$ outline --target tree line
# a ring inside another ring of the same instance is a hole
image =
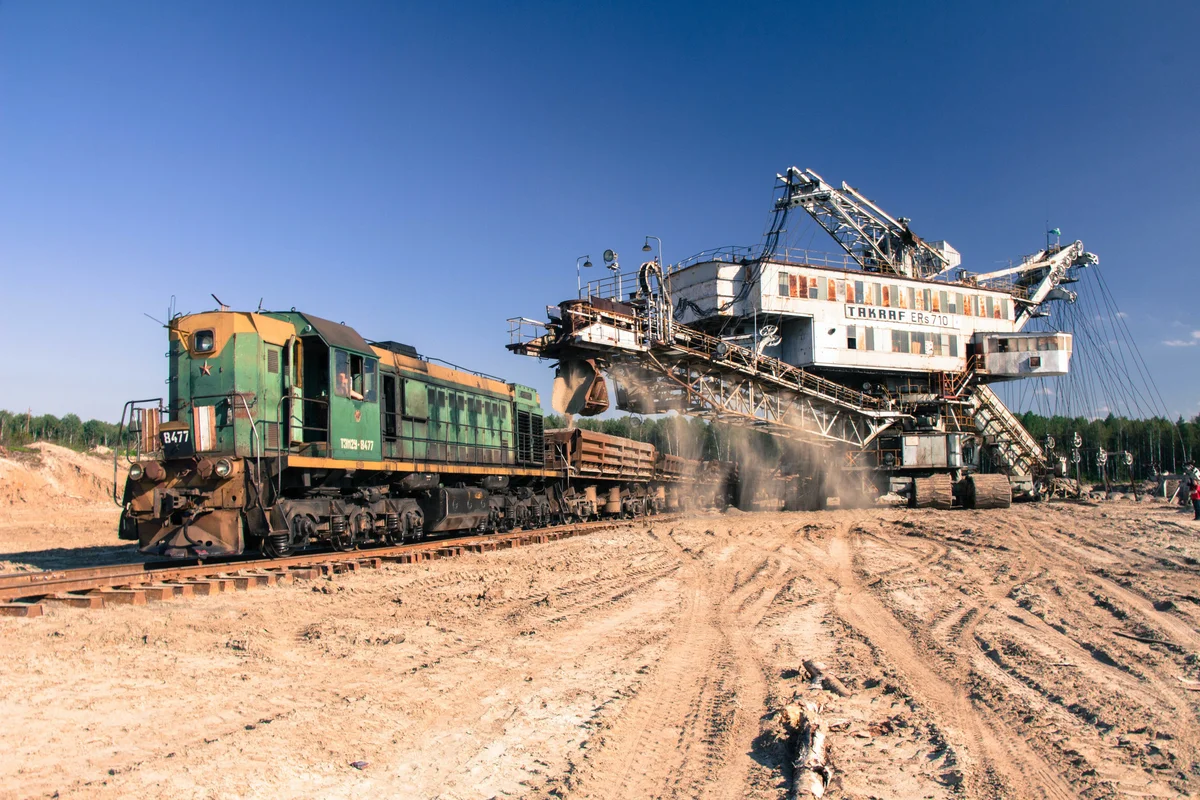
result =
[[[118,425],[95,419],[84,421],[73,413],[60,418],[50,414],[34,415],[30,412],[16,413],[0,409],[0,445],[8,447],[22,447],[37,441],[49,442],[78,450],[86,450],[99,446],[111,447],[117,440]]]
[[[1070,460],[1076,432],[1082,441],[1079,466],[1082,477],[1100,478],[1098,455],[1102,449],[1108,456],[1107,475],[1149,477],[1158,472],[1178,473],[1185,462],[1200,456],[1200,414],[1187,421],[1180,417],[1175,423],[1163,418],[1131,419],[1110,415],[1103,419],[1046,417],[1027,412],[1018,416],[1022,423],[1042,445],[1048,444],[1047,436],[1054,438],[1053,452]],[[780,451],[778,440],[764,433],[744,430],[720,423],[710,423],[701,419],[669,415],[655,418],[628,416],[605,419],[575,419],[576,427],[651,443],[661,452],[702,460],[732,460],[740,444],[750,442],[758,454],[777,457]],[[545,428],[565,428],[565,418],[550,414],[545,421]],[[1125,451],[1134,458],[1131,467],[1124,464]]]
[[[1039,442],[1046,444],[1048,435],[1055,440],[1054,452],[1069,457],[1076,432],[1082,441],[1080,470],[1087,476],[1099,475],[1097,457],[1101,449],[1109,454],[1109,463],[1118,462],[1121,474],[1129,474],[1122,455],[1128,451],[1133,459],[1132,474],[1147,477],[1157,471],[1178,472],[1184,463],[1200,455],[1200,414],[1187,421],[1181,417],[1174,422],[1163,418],[1131,419],[1110,415],[1103,419],[1049,417],[1028,412],[1018,415],[1022,423]],[[779,441],[766,434],[684,416],[637,417],[632,415],[605,419],[576,419],[578,427],[653,444],[661,452],[701,460],[734,460],[741,447],[752,446],[756,454],[770,458],[780,455]],[[19,447],[41,440],[81,450],[102,446],[112,447],[116,441],[118,425],[100,420],[82,421],[75,413],[60,418],[49,414],[37,415],[0,410],[0,446]],[[545,428],[559,428],[567,426],[563,417],[551,414],[545,420]]]

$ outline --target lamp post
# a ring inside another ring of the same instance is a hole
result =
[[[657,263],[661,268],[663,265],[661,254],[661,239],[656,236],[646,236],[644,245],[642,249],[643,252],[652,252],[652,248],[647,241],[652,238],[656,240],[658,244],[658,250]]]
[[[586,255],[578,257],[576,261],[577,271],[577,298],[581,298],[582,295],[581,282],[580,261],[584,259],[583,268],[591,268],[593,265],[590,260],[590,256]]]

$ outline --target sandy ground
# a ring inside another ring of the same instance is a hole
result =
[[[876,510],[703,516],[670,523],[652,522],[546,545],[361,573],[265,590],[102,611],[52,609],[41,619],[0,618],[1,797],[378,797],[777,798],[786,796],[790,759],[775,710],[797,697],[821,703],[833,727],[829,743],[837,771],[830,796],[852,798],[1182,797],[1200,795],[1200,568],[1199,523],[1163,503],[1121,501],[1097,505],[1035,504],[1000,512]],[[111,510],[95,507],[90,535],[70,528],[89,512],[24,533],[0,505],[4,555],[12,565],[41,561],[62,542],[84,549],[112,544]],[[848,698],[810,687],[800,668],[804,658],[821,659],[852,690]]]
[[[0,452],[0,573],[33,569],[55,569],[85,566],[95,563],[119,563],[140,560],[133,543],[121,542],[115,537],[120,508],[112,500],[113,462],[111,454],[82,454],[53,444],[39,443],[33,446],[34,453]],[[119,477],[122,488],[125,474],[123,470]]]

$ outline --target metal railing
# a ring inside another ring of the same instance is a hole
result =
[[[775,358],[757,354],[752,350],[677,324],[669,323],[664,325],[666,332],[663,337],[651,340],[652,344],[665,345],[741,373],[767,379],[788,389],[797,389],[806,394],[859,410],[881,409],[885,403],[878,398],[825,379]],[[633,331],[641,342],[647,337],[644,323],[639,319],[608,313],[591,306],[577,306],[567,312],[582,319],[573,326],[576,331],[591,322],[600,322]]]
[[[776,250],[772,255],[770,262],[798,266],[807,265],[861,271],[861,267],[857,261],[847,253],[837,253],[799,248],[782,248]],[[668,267],[667,273],[671,274],[699,263],[718,262],[740,264],[755,260],[762,256],[763,249],[761,244],[749,247],[729,246],[705,250]]]
[[[539,338],[547,332],[547,323],[522,317],[508,318],[509,330],[509,343],[515,345],[526,344]]]
[[[161,397],[127,401],[123,406],[113,450],[113,499],[116,504],[122,504],[117,495],[118,483],[119,458],[124,454],[126,461],[131,464],[145,455],[151,455],[158,450],[145,450],[143,446],[146,442],[145,419],[148,413],[157,413],[158,417],[154,426],[156,433],[164,412],[163,401]],[[136,446],[133,450],[134,456],[130,456],[129,438],[136,432]],[[138,408],[144,404],[154,403],[153,407]],[[136,429],[134,425],[135,416],[138,420]]]
[[[799,248],[780,248],[773,253],[769,263],[793,267],[807,266],[858,272],[868,274],[880,274],[876,271],[864,270],[861,264],[850,254]],[[676,263],[665,265],[664,274],[668,277],[697,264],[712,262],[738,265],[756,261],[763,253],[762,245],[747,246],[727,246],[703,250]],[[580,298],[599,298],[625,301],[637,288],[638,271],[634,269],[587,282],[580,294]],[[980,281],[964,270],[959,270],[957,280],[937,280],[939,284],[1004,292],[1018,299],[1028,299],[1028,288],[1007,278]],[[892,278],[904,278],[893,274]]]

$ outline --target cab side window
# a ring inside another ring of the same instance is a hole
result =
[[[335,350],[335,393],[339,396],[375,403],[377,396],[377,360],[349,353],[342,350]]]

